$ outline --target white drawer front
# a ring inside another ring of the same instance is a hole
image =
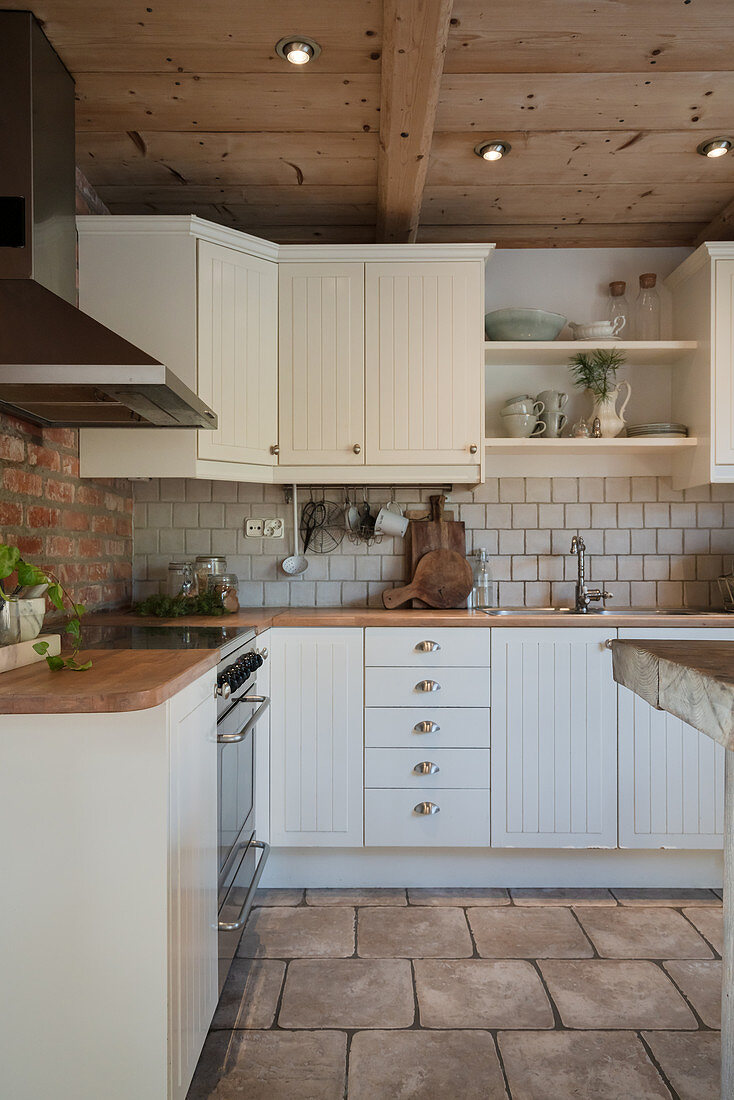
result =
[[[483,847],[489,845],[489,792],[485,790],[437,790],[425,787],[411,789],[365,790],[365,846],[384,847]],[[424,815],[416,812],[415,807],[428,802],[440,808],[438,813]]]
[[[365,671],[365,706],[413,707],[420,705],[428,708],[459,707],[488,707],[490,700],[490,681],[489,670],[484,668],[445,668],[429,670],[400,667],[385,668],[367,667]]]
[[[431,628],[427,627],[403,627],[365,628],[365,665],[370,666],[413,666],[420,668],[455,666],[460,667],[488,667],[490,663],[490,629],[485,627]]]
[[[403,708],[376,707],[365,710],[365,746],[370,747],[406,747],[423,753],[432,747],[457,748],[488,748],[490,743],[490,710],[483,708],[457,708],[409,707]]]
[[[365,788],[442,788],[489,789],[489,749],[421,748],[419,743],[413,748],[367,748],[365,756]]]

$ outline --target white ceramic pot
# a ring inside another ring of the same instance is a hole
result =
[[[595,418],[599,419],[602,438],[613,438],[620,435],[625,426],[624,412],[631,395],[631,387],[629,382],[625,379],[608,394],[603,400],[595,397],[591,417],[592,423]],[[619,410],[616,407],[621,388],[627,386],[627,394]]]
[[[33,639],[37,637],[42,627],[46,608],[46,602],[45,597],[27,599],[9,599],[0,606],[0,646]]]

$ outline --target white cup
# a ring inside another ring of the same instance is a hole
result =
[[[546,425],[533,414],[513,414],[503,417],[503,424],[509,436],[515,438],[527,438],[543,434],[546,430]]]
[[[505,405],[500,412],[501,417],[506,417],[510,415],[535,413],[537,415],[541,414],[545,408],[543,401],[529,399],[525,401],[519,401]]]
[[[395,502],[391,502],[381,508],[375,522],[375,533],[398,537],[404,537],[408,527],[409,521],[402,513],[399,505]]]

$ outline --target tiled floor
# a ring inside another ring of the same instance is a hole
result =
[[[248,922],[187,1100],[464,1100],[714,1100],[718,1099],[722,914],[720,897],[712,891],[426,889],[338,890],[261,890]]]

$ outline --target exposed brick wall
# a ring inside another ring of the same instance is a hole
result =
[[[17,544],[28,560],[51,569],[70,589],[76,600],[93,609],[124,606],[131,598],[132,550],[132,504],[131,483],[120,479],[89,480],[79,478],[78,433],[72,429],[42,429],[0,412],[0,540]]]

